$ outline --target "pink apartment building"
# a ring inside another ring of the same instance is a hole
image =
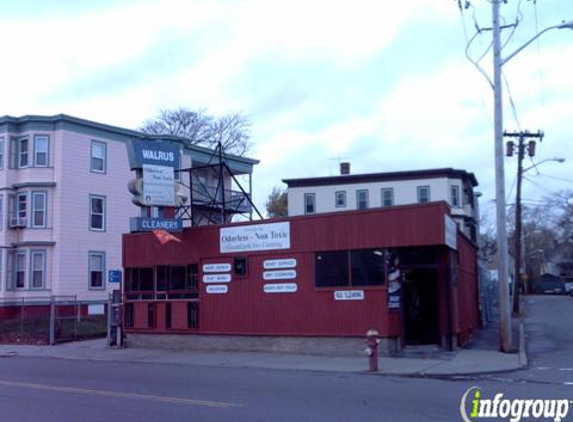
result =
[[[141,216],[141,208],[132,204],[126,183],[135,176],[129,168],[127,146],[130,141],[150,137],[139,132],[59,114],[54,116],[0,117],[0,298],[6,300],[33,297],[66,296],[71,295],[84,302],[106,300],[110,291],[120,288],[118,284],[108,282],[110,271],[122,270],[121,235],[129,231],[130,217]],[[214,152],[206,148],[186,145],[183,139],[172,137],[159,137],[181,144],[181,169],[209,163]],[[228,155],[226,162],[235,175],[246,175],[250,179],[253,167],[259,161]],[[202,180],[208,185],[214,181]]]

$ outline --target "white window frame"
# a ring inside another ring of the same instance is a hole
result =
[[[460,189],[458,185],[451,185],[450,188],[450,196],[451,206],[455,208],[460,208],[461,204]]]
[[[356,191],[356,208],[357,210],[368,209],[369,207],[369,193],[368,189],[361,189]],[[363,207],[360,206],[361,202],[361,195],[364,195],[364,200],[365,206]]]
[[[31,191],[31,222],[30,224],[32,228],[45,228],[47,225],[47,191]],[[43,197],[43,205],[42,209],[36,209],[36,205],[35,200],[36,197]],[[42,223],[38,225],[36,222],[36,213],[41,211],[42,215]]]
[[[30,164],[29,155],[29,137],[22,137],[17,139],[17,168],[28,168]],[[22,165],[22,157],[26,156],[26,163]],[[26,146],[25,150],[22,150],[22,146],[24,143],[24,141]]]
[[[106,229],[106,197],[101,195],[95,195],[89,194],[89,231],[95,231],[104,232]],[[93,200],[102,200],[102,213],[94,212],[93,208]],[[92,223],[93,223],[93,217],[93,216],[102,215],[102,227],[94,227]]]
[[[106,287],[106,282],[105,278],[106,270],[106,256],[105,252],[101,251],[89,251],[88,256],[88,290],[104,290]],[[101,272],[101,280],[102,285],[93,287],[92,283],[92,272],[96,271]],[[93,256],[101,257],[101,268],[97,269],[92,268],[92,258]]]
[[[28,226],[28,192],[23,192],[15,195],[15,213],[14,211],[15,216],[18,220],[23,219],[25,222],[24,226]],[[22,197],[25,201],[20,202]],[[23,203],[24,207],[20,207]]]
[[[107,143],[102,141],[92,140],[90,147],[90,172],[95,173],[105,174],[107,170]],[[102,169],[94,168],[94,160],[101,160],[102,164]],[[96,147],[102,147],[102,156],[96,155],[97,149]]]
[[[338,208],[345,208],[346,206],[346,191],[336,191],[335,194],[335,207]],[[340,198],[340,202],[339,200]]]
[[[418,186],[417,189],[417,195],[418,203],[427,203],[431,202],[431,193],[430,186],[426,185],[424,186]],[[424,191],[427,190],[427,195],[423,196],[425,197],[423,201],[422,202],[423,197],[422,192]]]
[[[34,167],[49,167],[49,135],[34,135]],[[38,161],[39,154],[45,154],[45,162],[41,164]],[[45,150],[39,151],[39,141],[45,141]]]
[[[5,139],[4,137],[0,137],[0,169],[4,169],[4,165],[5,149],[6,146]]]
[[[13,284],[15,290],[22,290],[26,289],[26,255],[27,255],[25,251],[21,251],[14,253],[14,277]],[[23,285],[18,287],[18,274],[22,272],[22,281]]]
[[[316,212],[316,197],[315,193],[305,193],[304,196],[304,214],[307,215],[315,214]],[[311,205],[313,209],[309,211],[309,205]],[[312,197],[312,201],[308,201],[311,199]]]
[[[30,289],[35,290],[40,290],[46,288],[46,250],[30,250],[30,278],[29,283]],[[34,282],[34,277],[37,272],[41,272],[41,282],[39,286],[36,286]],[[41,257],[41,268],[35,268],[36,261],[35,258],[37,257]]]
[[[394,204],[394,188],[382,188],[381,191],[381,206],[384,207],[393,206]],[[385,192],[386,193],[390,193],[389,204],[386,204]]]

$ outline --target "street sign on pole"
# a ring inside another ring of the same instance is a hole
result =
[[[111,283],[120,283],[121,281],[122,275],[122,271],[120,270],[110,270],[108,274],[108,282]]]

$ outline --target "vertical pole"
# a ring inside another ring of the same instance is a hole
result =
[[[112,344],[111,328],[112,326],[112,294],[110,293],[108,297],[107,308],[107,344],[109,348]]]
[[[222,201],[221,216],[221,224],[225,224],[225,210],[226,212],[225,193],[224,173],[223,170],[223,156],[222,145],[219,141],[218,147],[219,157],[219,180],[221,188],[221,197]]]
[[[56,342],[55,335],[56,317],[55,300],[54,296],[51,296],[50,303],[50,321],[49,340],[49,344],[53,346]]]
[[[251,202],[252,200],[252,173],[249,173],[249,198]],[[252,221],[253,219],[253,207],[251,203],[250,202],[249,213],[249,221]]]
[[[515,255],[514,259],[515,267],[515,279],[513,287],[513,304],[512,311],[515,316],[519,315],[520,310],[519,297],[520,289],[522,282],[521,274],[522,260],[522,244],[521,240],[522,228],[522,218],[521,195],[523,170],[524,146],[524,133],[519,133],[518,154],[517,183],[516,190],[515,223]]]
[[[23,297],[21,300],[20,325],[20,337],[21,341],[23,339],[24,329],[24,318],[25,304],[25,300]]]
[[[500,349],[505,353],[511,352],[512,346],[511,319],[509,303],[508,272],[505,195],[504,159],[503,142],[503,121],[502,98],[501,71],[502,64],[501,51],[499,9],[501,0],[492,0],[493,54],[494,96],[494,124],[496,199],[497,221],[497,249],[499,296],[500,330]]]

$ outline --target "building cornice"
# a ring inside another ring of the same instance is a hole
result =
[[[392,181],[412,180],[442,178],[456,178],[468,181],[474,187],[478,185],[477,179],[474,174],[463,170],[448,168],[433,169],[380,173],[358,174],[295,179],[285,179],[281,180],[290,188],[301,187],[324,186],[370,183]]]

